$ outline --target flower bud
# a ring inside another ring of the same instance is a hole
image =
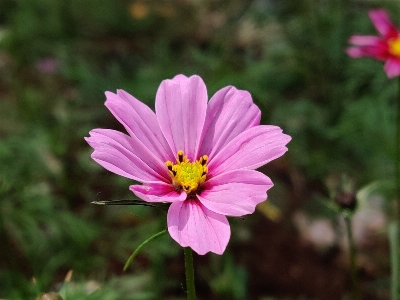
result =
[[[335,202],[343,209],[347,209],[353,212],[356,208],[357,204],[356,194],[354,192],[346,191],[339,191],[335,198]]]

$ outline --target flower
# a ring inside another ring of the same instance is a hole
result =
[[[369,16],[373,24],[381,36],[374,36],[354,35],[349,39],[349,43],[354,45],[346,50],[347,54],[353,58],[357,58],[365,56],[374,58],[378,60],[385,61],[384,69],[388,77],[392,78],[400,75],[400,31],[390,22],[389,17],[386,11],[382,9],[369,10]]]
[[[57,60],[57,59],[49,57],[48,57],[40,59],[36,63],[36,67],[41,73],[46,74],[52,74],[57,73],[60,67],[60,61]]]
[[[163,81],[157,91],[155,103],[155,113],[147,106],[123,90],[118,90],[116,94],[107,91],[105,105],[125,128],[129,135],[111,129],[93,129],[86,140],[94,150],[91,157],[109,171],[142,183],[131,185],[130,190],[138,197],[145,201],[171,203],[167,216],[168,231],[172,238],[183,247],[190,247],[200,255],[210,252],[223,254],[230,237],[230,227],[226,216],[241,216],[253,213],[257,204],[267,199],[267,190],[274,185],[268,177],[255,169],[284,154],[288,149],[284,146],[292,139],[278,127],[269,125],[259,125],[261,113],[248,92],[228,86],[216,92],[209,102],[206,87],[202,79],[196,75],[189,77],[178,75],[172,79]]]

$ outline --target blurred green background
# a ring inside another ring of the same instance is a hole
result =
[[[161,81],[179,73],[200,75],[207,85],[209,96],[227,84],[248,90],[262,110],[262,123],[278,125],[293,138],[285,156],[261,168],[276,184],[269,194],[269,201],[260,205],[254,215],[239,219],[231,218],[232,236],[225,255],[195,256],[196,284],[199,299],[350,299],[350,280],[348,250],[342,212],[334,201],[357,198],[358,205],[352,220],[357,250],[357,267],[363,299],[389,299],[390,269],[387,224],[392,219],[394,138],[397,80],[387,80],[381,62],[365,59],[352,60],[344,53],[350,34],[376,34],[367,14],[368,10],[383,5],[389,11],[394,22],[400,25],[400,8],[397,1],[337,0],[159,0],[0,0],[0,299],[33,299],[45,292],[59,292],[67,299],[131,300],[146,299],[185,299],[183,252],[167,234],[145,248],[126,272],[121,271],[125,261],[140,243],[166,226],[166,212],[146,207],[118,206],[95,206],[90,202],[134,198],[128,188],[131,181],[104,170],[90,158],[91,149],[84,140],[90,130],[98,127],[124,130],[104,106],[104,91],[124,89],[153,108],[156,90]]]

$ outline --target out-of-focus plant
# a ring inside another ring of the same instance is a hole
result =
[[[56,195],[55,187],[52,183],[56,173],[60,171],[57,159],[49,152],[47,139],[39,133],[32,133],[28,136],[13,136],[2,140],[0,147],[0,163],[2,167],[0,171],[0,192],[1,198],[0,221],[0,234],[4,242],[0,247],[2,259],[2,267],[0,271],[1,283],[1,292],[7,292],[12,286],[18,286],[19,282],[16,278],[18,270],[26,270],[26,272],[36,276],[37,283],[41,286],[46,286],[51,282],[53,277],[60,268],[72,268],[82,271],[88,266],[95,264],[95,257],[91,256],[87,249],[97,235],[94,225],[88,223],[72,213],[68,208],[68,204],[63,197]],[[66,247],[72,243],[73,247]]]

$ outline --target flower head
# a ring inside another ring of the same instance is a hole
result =
[[[118,89],[117,94],[106,92],[107,99],[105,105],[125,128],[129,135],[109,129],[93,129],[86,140],[94,150],[91,157],[109,171],[143,183],[130,186],[130,190],[138,197],[145,201],[171,203],[167,216],[168,231],[173,239],[183,247],[190,247],[199,254],[204,254],[210,251],[221,255],[224,251],[230,238],[230,228],[226,216],[241,216],[253,213],[257,204],[267,199],[267,190],[273,186],[269,178],[255,169],[284,154],[288,149],[284,146],[292,139],[278,127],[269,125],[259,125],[261,113],[248,92],[229,86],[217,91],[208,103],[207,89],[202,79],[196,75],[189,77],[178,75],[172,79],[163,81],[156,94],[155,113],[143,103],[124,91]]]
[[[400,75],[400,31],[390,22],[389,17],[386,11],[382,9],[369,11],[369,16],[373,24],[379,33],[379,36],[354,35],[349,39],[349,43],[353,45],[346,50],[347,54],[352,57],[356,58],[365,56],[374,58],[385,62],[384,69],[388,77],[392,78]]]
[[[36,62],[36,67],[38,71],[44,74],[53,74],[57,72],[60,68],[60,61],[54,58],[48,57],[40,59]]]

